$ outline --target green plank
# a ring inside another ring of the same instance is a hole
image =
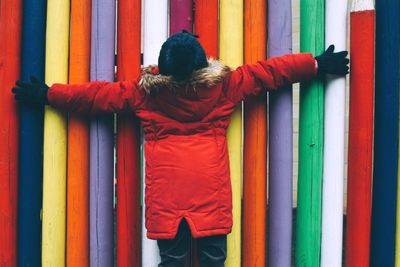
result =
[[[299,167],[298,190],[298,201],[296,231],[296,239],[295,266],[315,267],[320,265],[321,224],[323,157],[324,83],[320,80],[316,80],[310,82],[301,84],[300,99],[299,145]],[[301,29],[300,33],[301,43],[301,51],[306,52],[310,52],[317,55],[323,52],[324,48],[324,0],[302,0],[300,8]]]

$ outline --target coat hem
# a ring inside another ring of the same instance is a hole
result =
[[[216,235],[226,235],[230,233],[231,232],[231,228],[222,228],[220,229],[216,229],[200,231],[196,231],[192,230],[191,232],[193,238],[198,238]],[[163,239],[171,239],[175,238],[176,234],[176,231],[171,232],[159,233],[149,232],[148,230],[147,234],[147,238],[154,240]]]

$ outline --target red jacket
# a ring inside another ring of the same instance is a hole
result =
[[[54,84],[48,92],[48,99],[51,105],[60,109],[94,115],[113,112],[130,112],[140,118],[145,133],[146,185],[145,199],[146,207],[146,225],[148,237],[152,239],[166,239],[174,237],[181,219],[186,218],[194,238],[205,236],[230,233],[232,225],[232,211],[231,186],[226,135],[231,115],[236,105],[250,95],[256,95],[267,90],[274,90],[293,83],[310,79],[316,76],[315,59],[309,54],[296,54],[271,59],[252,64],[242,66],[233,71],[218,61],[210,61],[208,67],[194,72],[190,80],[180,83],[167,76],[159,75],[157,67],[153,66],[144,69],[140,78],[136,81],[112,82],[93,82],[81,85],[66,85]]]

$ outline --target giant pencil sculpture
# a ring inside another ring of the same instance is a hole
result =
[[[18,264],[21,266],[41,266],[41,219],[40,215],[42,207],[42,194],[43,158],[42,154],[43,148],[43,121],[44,109],[31,108],[24,105],[20,105],[19,114],[20,123],[19,148],[19,172],[18,195],[18,248],[17,252],[18,258]],[[21,79],[28,82],[31,74],[39,79],[44,80],[45,41],[46,1],[28,0],[24,0],[24,7],[21,50]]]
[[[113,154],[113,115],[107,115],[91,119],[90,126],[90,266],[113,266],[114,262],[113,223],[113,163],[114,158]],[[114,45],[115,1],[111,0],[93,0],[92,5],[91,57],[90,74],[90,80],[114,81]]]
[[[371,238],[370,266],[394,266],[396,207],[396,196],[398,161],[398,127],[399,123],[398,119],[399,105],[399,57],[400,35],[400,1],[381,0],[376,2],[376,61],[375,84],[376,88],[375,101],[375,121],[374,144],[373,193],[372,209]]]
[[[242,184],[242,106],[240,103],[232,116],[230,125],[227,132],[230,163],[230,170],[232,187],[233,215],[233,225],[232,232],[228,237],[228,253],[226,262],[226,266],[235,267],[241,266],[241,206]],[[224,0],[220,0],[220,32],[219,39],[220,57],[221,61],[231,67],[237,67],[243,64],[243,1],[237,0],[232,1]]]
[[[266,166],[267,158],[267,139],[266,92],[262,91],[260,95],[249,97],[244,104],[244,149],[243,198],[243,240],[242,244],[243,248],[243,266],[265,266],[266,258],[266,202],[267,170]],[[250,64],[266,58],[267,23],[266,16],[266,2],[262,0],[245,1],[244,14],[244,62]]]
[[[371,217],[372,152],[373,132],[373,110],[374,88],[374,28],[375,14],[373,0],[354,0],[352,6],[350,17],[350,53],[351,59],[350,94],[349,127],[348,164],[347,220],[345,251],[346,257],[346,266],[352,267],[365,266],[369,266],[370,237]]]
[[[286,88],[282,88],[269,94],[269,193],[269,206],[268,221],[269,225],[268,238],[268,262],[271,267],[283,266],[290,267],[291,263],[292,235],[292,193],[293,187],[292,176],[293,172],[292,163],[293,158],[292,143],[293,118],[292,107],[292,86]],[[291,6],[291,0],[270,0],[268,8],[268,56],[273,57],[291,53],[292,49]]]
[[[326,80],[325,99],[324,134],[324,151],[322,219],[321,258],[321,266],[342,266],[342,244],[343,222],[343,183],[344,179],[345,117],[345,99],[346,77],[328,76]],[[336,52],[346,50],[347,6],[347,0],[332,0],[326,1],[325,36],[325,48],[334,43]]]
[[[141,221],[140,198],[140,127],[137,119],[132,113],[118,115],[117,144],[117,266],[123,267],[128,266],[140,267],[141,243]],[[137,79],[140,74],[141,36],[141,0],[120,0],[118,3],[118,21],[117,76],[118,81]]]
[[[22,7],[21,0],[3,2],[2,0],[0,10],[0,35],[3,39],[0,43],[0,114],[0,118],[3,124],[0,134],[0,226],[1,230],[0,235],[0,264],[6,266],[16,266],[17,262],[17,191],[18,169],[18,133],[17,106],[12,94],[11,89],[19,77],[20,71],[20,54],[21,20]]]
[[[163,42],[167,39],[168,33],[168,0],[148,0],[144,2],[144,40],[143,62],[145,66],[152,64],[157,64],[159,51]],[[143,216],[142,223],[143,221],[142,240],[142,267],[157,267],[160,260],[159,256],[159,252],[156,241],[150,240],[146,237],[146,232],[144,216],[145,214],[145,205],[143,202],[142,212]],[[145,182],[143,182],[143,193],[145,190]],[[144,173],[145,171],[145,165],[144,167]]]
[[[89,126],[87,118],[72,113],[69,114],[68,129],[68,145],[67,168],[67,233],[66,260],[67,266],[82,267],[89,266]],[[71,0],[70,48],[69,81],[72,84],[88,82],[90,77],[90,45],[91,17],[91,0]]]
[[[298,189],[298,202],[296,228],[296,237],[295,266],[319,267],[320,255],[321,219],[321,211],[323,159],[323,138],[324,96],[324,88],[322,80],[301,83],[300,100],[299,143],[299,166]],[[324,0],[301,0],[300,13],[301,24],[300,41],[301,50],[315,54],[322,53],[325,45],[324,40]]]
[[[45,108],[44,131],[44,149],[43,172],[43,217],[42,240],[42,266],[65,266],[66,194],[66,138],[67,136],[65,114],[48,106]],[[55,83],[67,83],[68,79],[68,48],[69,26],[69,18],[70,2],[66,0],[59,1],[55,0],[48,0],[47,5],[46,55],[45,72],[45,81],[49,86]]]

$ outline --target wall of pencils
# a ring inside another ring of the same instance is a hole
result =
[[[17,79],[27,80],[32,75],[48,83],[82,83],[98,79],[110,81],[137,79],[141,66],[157,63],[159,49],[168,36],[183,29],[197,34],[209,57],[217,58],[232,67],[292,52],[292,0],[0,0],[0,266],[110,266],[157,267],[159,262],[158,249],[155,241],[147,239],[143,219],[143,187],[144,160],[141,150],[143,140],[139,124],[134,116],[120,115],[90,118],[65,113],[47,106],[43,109],[17,105],[10,90]],[[301,0],[300,5],[300,51],[319,55],[332,43],[339,50],[350,50],[351,70],[348,87],[345,78],[330,76],[300,85],[300,103],[298,151],[293,149],[293,91],[291,87],[249,99],[236,108],[228,134],[233,196],[234,228],[228,239],[227,267],[279,267],[400,266],[400,163],[399,128],[400,52],[400,1],[387,0],[353,0]],[[186,267],[199,267],[194,241]],[[298,172],[297,185],[293,181],[293,172]],[[298,167],[292,163],[298,157]],[[297,199],[292,198],[296,187]],[[346,120],[346,106],[350,112]]]

